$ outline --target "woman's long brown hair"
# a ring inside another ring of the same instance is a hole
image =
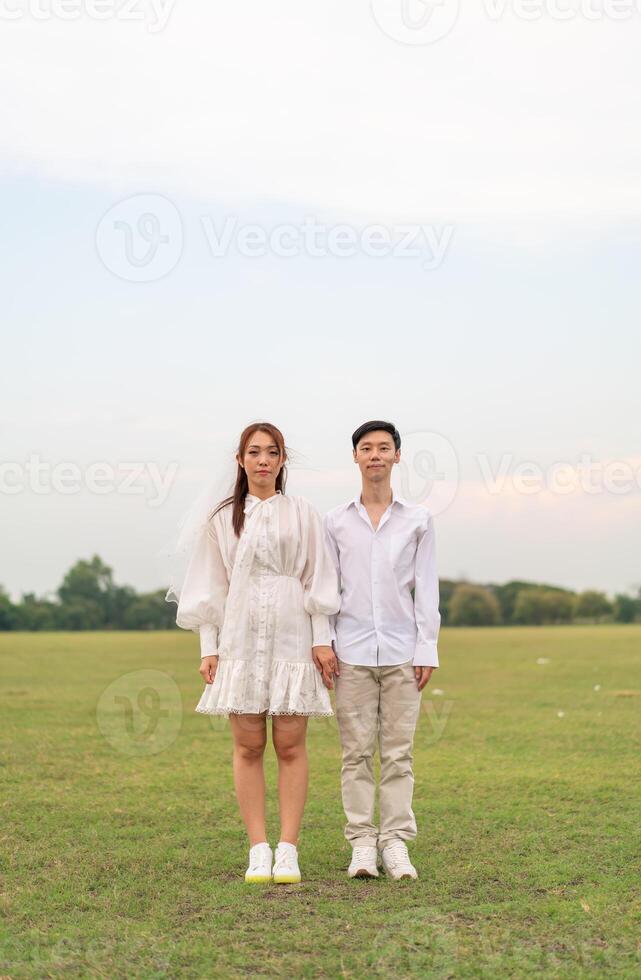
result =
[[[276,490],[284,494],[287,476],[286,463],[288,456],[283,435],[279,429],[271,423],[261,422],[249,425],[245,428],[240,436],[237,452],[241,460],[244,459],[246,449],[250,439],[257,430],[271,436],[279,450],[282,466],[276,479]],[[248,492],[248,481],[246,471],[239,463],[237,467],[236,481],[232,495],[220,502],[210,516],[210,520],[222,507],[233,505],[232,523],[236,536],[240,537],[244,524],[244,508],[245,498]]]

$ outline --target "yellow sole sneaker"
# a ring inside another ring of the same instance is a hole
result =
[[[273,876],[273,883],[286,884],[301,883],[301,875],[289,874],[278,874]]]
[[[263,884],[272,882],[272,877],[265,875],[249,875],[245,874],[245,883],[258,883]]]

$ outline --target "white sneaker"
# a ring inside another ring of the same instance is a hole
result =
[[[287,842],[280,842],[277,847],[275,855],[273,870],[273,879],[274,883],[299,883],[301,880],[301,874],[298,863],[297,849],[295,845]]]
[[[377,864],[377,850],[376,846],[360,845],[354,845],[352,852],[352,859],[348,869],[348,873],[351,878],[375,878],[379,876]]]
[[[263,842],[250,847],[249,858],[249,865],[245,875],[245,881],[251,883],[267,883],[272,881],[272,850],[268,843]]]
[[[387,875],[396,880],[407,878],[417,879],[418,875],[416,870],[410,861],[406,845],[403,841],[395,840],[385,846],[381,854],[383,867]]]

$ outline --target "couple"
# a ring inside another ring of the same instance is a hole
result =
[[[285,495],[287,453],[282,433],[270,423],[255,423],[242,431],[236,456],[237,476],[233,494],[214,509],[191,557],[177,607],[177,626],[200,632],[201,672],[206,686],[195,711],[229,716],[233,738],[233,773],[237,797],[250,845],[246,882],[300,882],[297,846],[307,791],[306,719],[333,714],[328,691],[334,688],[343,759],[341,778],[346,837],[353,849],[349,877],[379,877],[379,861],[390,878],[417,878],[404,842],[414,839],[412,748],[422,692],[438,662],[437,639],[440,622],[432,517],[424,507],[407,503],[392,492],[390,480],[393,466],[400,461],[401,438],[393,423],[374,421],[361,425],[352,435],[353,457],[361,472],[362,488],[353,500],[330,511],[323,521],[305,498]],[[266,716],[272,717],[272,737],[278,761],[281,833],[275,856],[266,840],[263,756],[267,739]],[[378,740],[380,755],[380,831],[374,823],[375,782],[372,762]]]

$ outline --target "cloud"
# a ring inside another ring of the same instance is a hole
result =
[[[2,23],[0,85],[16,94],[0,108],[1,155],[6,166],[73,180],[112,184],[116,193],[177,188],[228,203],[247,199],[280,200],[386,220],[455,220],[475,217],[556,216],[563,221],[589,213],[603,217],[640,213],[641,187],[626,162],[640,154],[637,95],[641,69],[637,55],[639,22],[590,21],[583,16],[564,23],[545,16],[533,23],[515,17],[510,4],[503,17],[491,17],[486,4],[464,9],[454,31],[436,44],[414,48],[395,42],[378,27],[367,3],[347,4],[334,0],[304,11],[292,0],[277,4],[223,5],[204,2],[175,4],[164,29],[153,32],[154,5],[139,3],[144,20],[38,19],[28,16]]]

